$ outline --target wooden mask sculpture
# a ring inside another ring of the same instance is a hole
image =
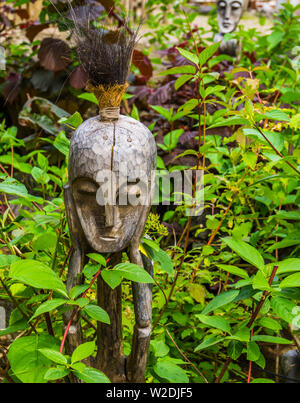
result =
[[[246,9],[248,5],[248,0],[217,0],[217,14],[218,18],[219,32],[215,37],[215,41],[221,41],[219,50],[223,53],[228,54],[232,56],[237,56],[240,50],[237,40],[233,39],[226,41],[222,41],[224,37],[225,34],[234,32],[241,18],[243,13]]]
[[[151,274],[152,266],[138,251],[145,223],[151,206],[152,190],[152,173],[156,167],[156,145],[151,132],[141,123],[129,117],[120,115],[120,104],[124,93],[128,85],[127,80],[136,36],[127,36],[125,29],[114,31],[107,31],[94,28],[88,21],[76,27],[77,54],[89,79],[87,88],[92,91],[98,99],[100,114],[82,123],[75,132],[71,140],[69,159],[69,181],[65,188],[65,202],[73,249],[69,265],[67,284],[69,289],[80,282],[81,272],[86,261],[86,254],[90,252],[112,253],[110,264],[120,263],[122,251],[127,251],[131,262],[145,268]],[[127,359],[123,358],[122,346],[121,297],[121,285],[113,290],[98,277],[98,304],[109,313],[111,325],[99,323],[97,333],[99,351],[94,365],[103,371],[114,382],[143,382],[150,338],[152,305],[152,290],[149,284],[133,283],[133,294],[136,323],[134,329],[131,353]],[[68,338],[69,349],[73,350],[82,340],[79,319]]]

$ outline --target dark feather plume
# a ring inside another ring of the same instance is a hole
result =
[[[73,32],[76,45],[75,48],[78,58],[91,83],[95,87],[101,85],[108,87],[118,84],[125,84],[127,80],[129,72],[133,50],[136,42],[137,32],[132,35],[128,34],[125,26],[115,30],[97,29],[87,15],[84,19],[77,20],[71,8],[71,16],[74,26]]]

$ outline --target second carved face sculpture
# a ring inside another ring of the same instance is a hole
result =
[[[232,33],[236,28],[248,3],[248,0],[217,0],[217,9],[219,29],[221,34]]]

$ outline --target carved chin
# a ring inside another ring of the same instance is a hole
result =
[[[236,24],[232,23],[223,22],[222,25],[222,33],[230,33],[234,31],[236,27]]]

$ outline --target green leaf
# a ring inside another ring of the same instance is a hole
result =
[[[227,339],[237,340],[243,342],[248,342],[250,339],[250,330],[248,327],[244,326],[240,328],[231,336],[227,337]]]
[[[48,183],[50,179],[49,175],[41,169],[37,167],[33,167],[31,173],[34,179],[37,183],[44,184],[44,185]]]
[[[110,381],[103,372],[100,371],[94,368],[86,367],[82,372],[75,370],[73,371],[75,375],[86,383],[110,383]]]
[[[254,335],[252,338],[253,341],[262,342],[272,343],[277,344],[292,344],[292,341],[288,340],[284,338],[272,336],[266,335]]]
[[[280,121],[284,121],[286,122],[290,121],[290,119],[288,115],[284,112],[281,110],[272,110],[270,111],[265,113],[264,116],[266,118],[272,120]]]
[[[281,288],[298,287],[300,286],[300,273],[297,273],[290,275],[287,277],[282,281],[281,282],[279,286]]]
[[[172,260],[168,254],[163,250],[160,248],[157,250],[151,247],[150,243],[145,242],[145,239],[143,239],[143,245],[148,255],[154,262],[158,262],[160,265],[161,270],[166,271],[169,275],[174,275],[174,264]]]
[[[194,74],[196,73],[196,69],[195,66],[189,65],[182,65],[184,66],[180,66],[171,68],[159,73],[159,75],[169,75],[186,74]]]
[[[217,127],[231,126],[242,125],[249,125],[250,123],[247,118],[237,117],[234,116],[227,119],[223,119],[222,117],[222,120],[213,124],[208,127],[208,129],[211,129]]]
[[[113,270],[122,275],[122,277],[132,281],[143,283],[154,283],[153,279],[148,272],[141,267],[135,264],[131,263],[121,263],[117,265],[116,265]]]
[[[151,105],[151,108],[155,110],[157,112],[163,117],[167,119],[169,122],[170,118],[171,120],[172,114],[169,110],[162,107],[161,106]]]
[[[239,358],[243,351],[244,345],[243,347],[243,343],[237,340],[231,340],[229,344],[227,350],[227,352],[230,358],[234,359],[232,360],[236,360]]]
[[[194,77],[191,75],[183,75],[176,79],[174,86],[175,88],[175,90],[177,90],[188,81]]]
[[[235,266],[230,265],[218,264],[217,267],[234,275],[238,276],[242,278],[247,279],[249,278],[249,276],[246,270],[239,268]]]
[[[9,273],[9,277],[13,279],[36,288],[55,290],[61,293],[66,296],[68,295],[64,284],[53,270],[45,264],[41,262],[35,260],[29,259],[24,260],[20,260],[15,262],[11,265]]]
[[[196,347],[194,351],[197,352],[197,351],[205,349],[210,347],[224,340],[224,338],[209,337],[206,339]]]
[[[189,288],[190,295],[191,295],[193,299],[199,303],[203,304],[205,303],[206,289],[204,285],[198,284],[194,284],[193,282]]]
[[[200,53],[199,58],[200,66],[203,66],[207,61],[209,59],[212,57],[219,47],[220,43],[218,42],[216,42],[209,46]]]
[[[232,290],[230,291],[224,292],[217,296],[212,300],[209,303],[202,312],[202,315],[206,315],[215,310],[223,306],[228,304],[234,300],[237,296],[239,294],[239,290]]]
[[[13,263],[20,259],[21,258],[15,255],[12,255],[0,254],[0,268],[6,267],[11,265]]]
[[[87,254],[88,257],[93,260],[97,262],[98,264],[99,262],[102,266],[106,266],[106,260],[101,254],[97,253],[91,253]]]
[[[89,305],[83,308],[84,313],[85,312],[92,318],[98,321],[108,324],[110,324],[110,320],[109,316],[105,310],[104,310],[100,307],[96,305]]]
[[[150,344],[154,351],[155,356],[158,357],[162,357],[166,356],[169,352],[170,348],[161,340],[152,340],[151,339]]]
[[[259,358],[261,353],[260,350],[259,346],[254,342],[256,341],[249,341],[247,344],[247,360],[251,361],[255,361],[254,362]]]
[[[71,360],[71,364],[82,360],[88,357],[94,353],[95,349],[95,342],[93,341],[91,342],[87,342],[80,345],[75,349],[72,355]]]
[[[256,275],[254,277],[252,283],[253,289],[258,289],[264,291],[264,290],[268,290],[269,291],[271,289],[269,284],[268,281],[264,275],[265,274],[261,271],[258,271]]]
[[[50,349],[44,348],[37,350],[41,353],[46,357],[52,361],[59,364],[66,365],[68,364],[68,361],[66,357],[58,351]]]
[[[79,112],[77,110],[74,114],[69,117],[64,117],[60,119],[59,119],[58,123],[64,124],[71,127],[76,129],[83,121],[83,120]]]
[[[46,381],[44,377],[49,368],[53,365],[53,362],[43,355],[39,350],[44,348],[51,349],[57,348],[59,351],[59,342],[54,337],[44,334],[39,334],[41,335],[26,336],[16,339],[10,346],[8,354],[8,358],[14,375],[23,383],[45,383]]]
[[[257,378],[250,382],[252,384],[255,383],[253,384],[260,383],[258,384],[265,383],[274,383],[276,382],[270,379],[262,378]]]
[[[189,380],[184,370],[180,367],[174,363],[167,360],[162,359],[157,361],[153,368],[154,371],[160,378],[165,379],[172,383],[187,383],[190,381]]]
[[[70,372],[70,370],[66,368],[56,367],[58,368],[51,368],[48,370],[47,371],[44,376],[44,379],[48,381],[55,380],[63,378],[69,374]]]
[[[290,272],[299,271],[300,273],[300,259],[298,258],[288,258],[290,259],[286,259],[278,263],[278,269],[276,274],[278,275]]]
[[[98,101],[96,97],[93,93],[86,92],[84,93],[83,93],[77,96],[78,98],[82,99],[87,100],[97,105],[98,105]]]
[[[64,131],[61,131],[56,137],[52,145],[64,155],[67,157],[68,157],[69,153],[70,141],[66,136]]]
[[[48,312],[52,311],[62,305],[66,303],[68,301],[65,299],[52,299],[50,300],[45,302],[40,305],[39,306],[36,310],[34,314],[31,319],[31,320],[40,315],[46,312]]]
[[[278,331],[282,329],[282,327],[279,322],[274,319],[273,319],[269,317],[264,317],[260,319],[258,323],[259,323],[259,325],[272,330]]]
[[[294,316],[292,312],[296,307],[296,305],[290,300],[286,298],[279,297],[275,297],[271,298],[271,306],[275,314],[288,323],[292,323]]]
[[[199,61],[199,59],[197,55],[190,52],[182,48],[178,47],[176,47],[176,48],[180,54],[182,56],[193,63],[197,65],[198,65]]]
[[[21,319],[6,328],[2,330],[0,330],[0,337],[5,335],[14,333],[18,331],[24,330],[29,328],[29,326],[26,320],[25,319]]]
[[[256,267],[260,270],[264,270],[264,260],[260,253],[257,250],[257,249],[243,241],[239,240],[236,240],[228,237],[226,238],[222,238],[223,241],[235,252],[244,260]]]
[[[227,321],[223,318],[219,316],[208,316],[200,314],[196,314],[195,316],[203,323],[211,327],[213,327],[222,330],[223,332],[230,333],[231,329],[230,326]]]
[[[256,165],[257,159],[257,154],[253,152],[249,151],[243,155],[243,159],[246,165],[250,167],[252,169],[254,169]]]
[[[113,270],[102,270],[101,275],[104,281],[113,289],[120,285],[122,278],[122,274]]]

